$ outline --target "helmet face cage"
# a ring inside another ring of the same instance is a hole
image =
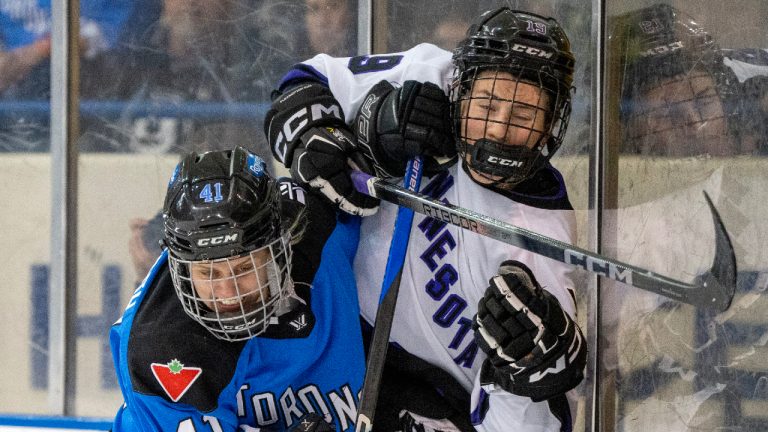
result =
[[[482,14],[478,23],[471,26],[464,41],[454,51],[453,60],[456,67],[451,92],[453,128],[463,168],[479,183],[508,189],[530,177],[547,163],[562,143],[571,109],[570,101],[574,68],[574,59],[567,36],[555,20],[530,13],[502,7]]]
[[[729,120],[714,77],[706,70],[696,69],[687,73],[656,80],[653,86],[644,88],[630,99],[631,107],[626,110],[624,131],[625,145],[634,152],[644,154],[682,157],[703,154],[720,155],[730,149]]]
[[[570,91],[562,86],[550,85],[556,79],[544,70],[534,70],[521,67],[516,69],[475,67],[458,74],[451,89],[455,134],[458,138],[458,151],[465,169],[469,169],[484,183],[501,186],[513,186],[531,176],[553,156],[562,143],[570,112]]]
[[[279,314],[284,300],[293,292],[292,280],[290,276],[291,251],[289,234],[279,237],[270,243],[240,256],[203,261],[193,261],[181,259],[169,254],[169,265],[174,287],[186,313],[218,338],[229,341],[243,341],[259,335],[266,330],[271,318]]]
[[[263,333],[273,317],[280,313],[285,291],[294,292],[290,277],[291,233],[288,227],[284,227],[280,209],[280,196],[277,184],[267,171],[265,162],[240,146],[231,151],[210,152],[199,155],[191,153],[184,158],[172,176],[164,207],[165,242],[169,251],[169,265],[175,289],[186,313],[220,339],[235,341],[247,339]]]

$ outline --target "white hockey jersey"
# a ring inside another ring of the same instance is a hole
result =
[[[491,386],[480,387],[478,376],[485,356],[473,341],[471,321],[476,312],[477,304],[501,262],[510,259],[521,261],[532,269],[540,284],[557,298],[565,310],[573,316],[575,310],[569,266],[450,225],[441,224],[417,213],[412,228],[390,340],[410,353],[448,372],[472,395],[472,421],[478,431],[521,431],[530,432],[570,430],[571,425],[562,425],[552,414],[547,403],[534,403],[528,398],[516,396]],[[343,108],[347,123],[351,123],[368,90],[384,78],[396,86],[408,80],[431,81],[447,91],[453,70],[451,53],[429,44],[421,44],[407,51],[388,55],[339,58],[319,55],[294,68],[283,81],[312,79],[327,84]],[[474,183],[457,164],[446,173],[422,181],[422,191],[436,198],[568,243],[574,243],[575,218],[572,210],[545,209],[519,203]],[[364,218],[355,269],[362,315],[370,323],[374,322],[397,209],[395,205],[383,202],[377,215]],[[562,182],[560,175],[550,167],[555,176]]]

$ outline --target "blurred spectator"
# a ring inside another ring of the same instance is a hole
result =
[[[426,42],[431,43],[447,50],[453,50],[465,36],[466,31],[470,24],[470,18],[476,15],[476,12],[465,6],[459,9],[455,6],[448,13],[438,18],[431,33],[425,39]]]
[[[34,42],[13,49],[0,51],[0,91],[4,92],[7,89],[12,85],[26,78],[33,69],[41,63],[45,61],[50,57],[51,49],[50,38],[46,36],[34,41]]]
[[[324,53],[334,56],[351,56],[355,54],[357,46],[356,36],[357,22],[357,2],[350,0],[305,0],[305,8],[304,21],[308,43],[308,52],[302,58],[320,53]]]
[[[47,101],[50,97],[51,14],[50,1],[42,0],[0,0],[0,97],[5,101]],[[81,0],[80,39],[81,58],[80,71],[81,97],[98,97],[110,94],[112,86],[102,81],[101,75],[110,76],[112,57],[108,54],[118,47],[123,37],[131,32],[133,27],[132,16],[137,4],[148,0]],[[0,113],[0,151],[47,151],[49,145],[48,112],[20,111],[7,109]]]
[[[766,94],[765,80],[768,76],[768,68],[755,65],[768,65],[764,56],[747,56],[743,53],[720,49],[713,37],[702,28],[690,17],[666,4],[659,4],[616,17],[612,39],[617,42],[621,61],[621,95],[620,116],[623,140],[622,152],[648,155],[681,157],[701,155],[720,156],[757,153],[765,143],[764,109],[759,104]]]
[[[217,150],[220,142],[237,143],[262,156],[269,154],[261,132],[260,117],[256,109],[251,113],[230,114],[225,104],[239,103],[268,103],[272,84],[288,66],[298,58],[291,25],[298,13],[296,5],[275,0],[264,1],[208,0],[163,0],[160,17],[143,37],[119,54],[126,67],[113,78],[119,82],[114,96],[127,102],[118,119],[106,116],[100,119],[100,125],[84,131],[81,151],[123,151],[160,153]],[[170,108],[171,113],[153,114]],[[213,108],[200,103],[218,103]],[[173,113],[173,106],[178,107],[179,114]]]
[[[38,0],[7,0],[0,3],[0,92],[4,92],[11,86],[28,78],[33,70],[45,63],[45,70],[50,57],[51,5],[50,1]],[[134,2],[130,0],[81,0],[80,42],[83,59],[92,60],[105,51],[115,47],[119,37],[126,29],[127,20],[131,14]],[[48,73],[37,81],[46,88]]]

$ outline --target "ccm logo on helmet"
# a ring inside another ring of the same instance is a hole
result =
[[[528,46],[520,44],[514,44],[511,49],[517,52],[522,52],[529,55],[537,57],[545,58],[549,59],[555,54],[550,51],[541,50],[541,49]]]
[[[524,162],[508,159],[502,158],[495,156],[490,156],[487,158],[487,162],[493,164],[504,166],[515,167],[522,167]]]
[[[235,242],[238,240],[239,234],[235,232],[234,234],[230,234],[218,236],[213,237],[201,238],[197,240],[197,246],[201,247],[214,246],[222,245]]]

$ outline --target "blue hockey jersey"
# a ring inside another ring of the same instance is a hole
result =
[[[364,376],[364,357],[354,276],[351,268],[358,241],[360,220],[351,216],[330,214],[323,218],[310,218],[303,240],[294,246],[292,271],[296,292],[306,303],[273,320],[263,335],[241,342],[230,342],[218,339],[186,315],[174,291],[167,262],[167,250],[158,260],[145,280],[132,296],[123,316],[111,329],[110,343],[120,385],[125,401],[115,419],[113,431],[279,431],[288,429],[307,412],[317,412],[340,431],[354,429],[358,399]]]

